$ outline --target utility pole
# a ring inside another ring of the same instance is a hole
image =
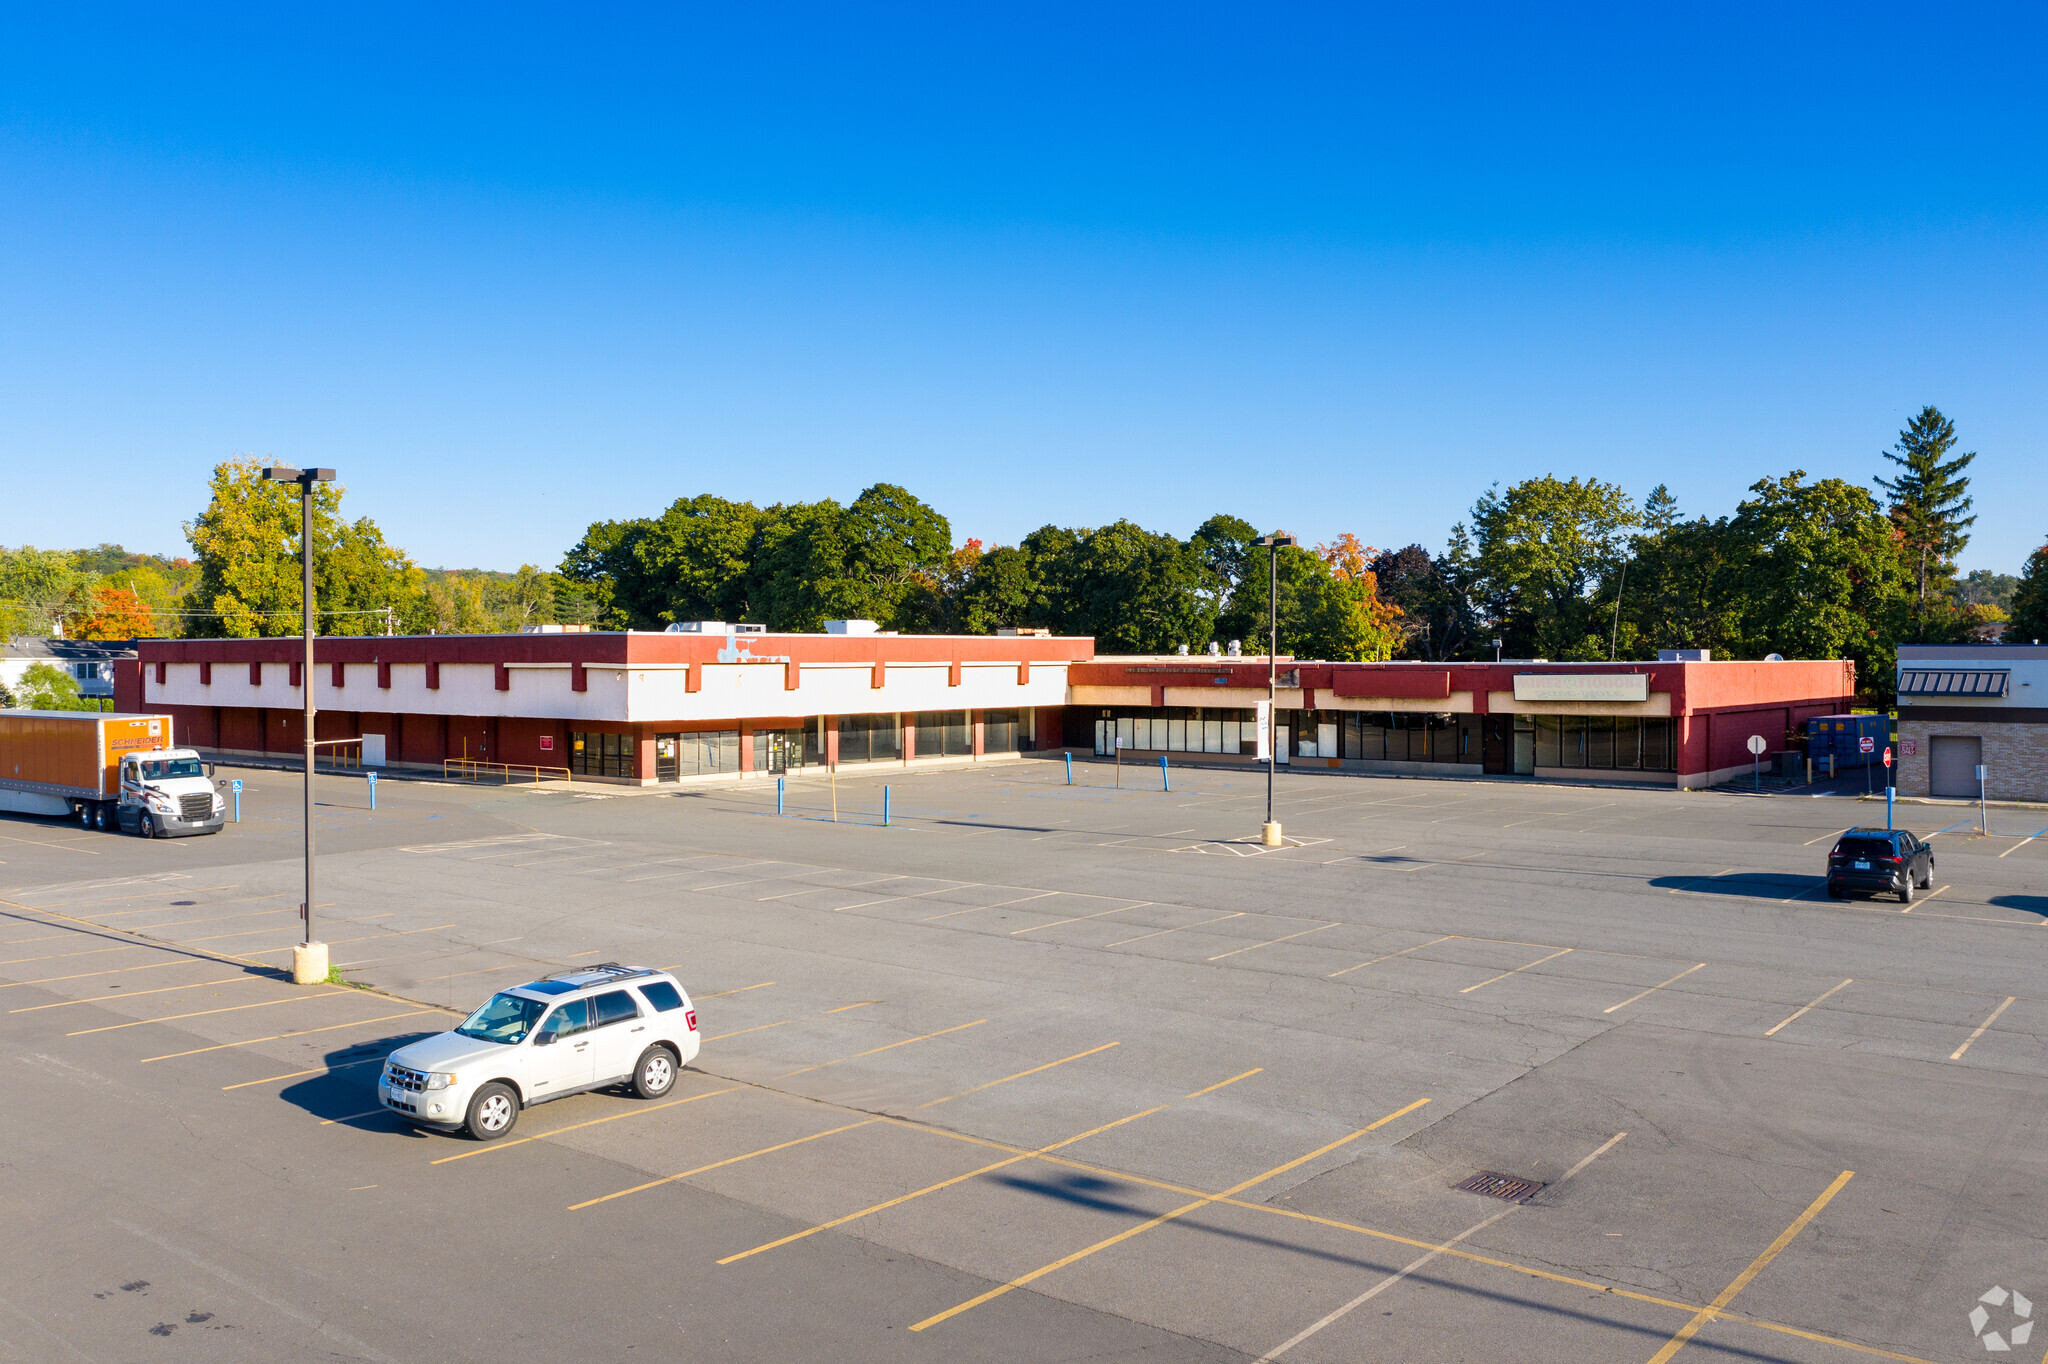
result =
[[[314,646],[316,616],[313,573],[313,530],[315,487],[320,483],[333,481],[336,472],[331,469],[298,470],[284,465],[265,469],[264,476],[269,481],[298,484],[301,495],[302,527],[302,624],[304,653],[302,671],[304,746],[303,816],[304,860],[303,942],[293,948],[293,973],[295,984],[310,984],[325,981],[329,974],[326,945],[315,940],[314,809],[314,786],[316,743],[315,665]]]
[[[1281,826],[1274,818],[1273,808],[1277,747],[1276,699],[1277,683],[1277,548],[1296,546],[1296,539],[1282,532],[1258,539],[1255,544],[1269,549],[1269,692],[1266,709],[1267,751],[1266,814],[1260,841],[1266,846],[1281,846]]]

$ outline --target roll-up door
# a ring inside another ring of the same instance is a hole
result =
[[[1979,793],[1974,769],[1981,761],[1981,739],[1977,737],[1936,736],[1930,740],[1930,793],[1937,797],[1974,797]]]

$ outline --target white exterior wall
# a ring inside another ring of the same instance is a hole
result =
[[[587,667],[585,692],[574,692],[568,664],[509,664],[509,691],[496,690],[494,665],[441,663],[439,689],[427,689],[425,664],[392,664],[390,688],[377,688],[375,664],[349,664],[342,689],[332,687],[330,664],[316,663],[314,701],[319,710],[466,716],[543,717],[593,721],[718,721],[765,717],[1060,706],[1066,702],[1066,665],[1034,663],[1029,682],[1019,685],[1016,663],[962,665],[960,686],[948,686],[949,664],[889,664],[878,690],[868,664],[817,664],[801,666],[797,690],[786,690],[783,663],[702,664],[701,690],[688,692],[686,666]],[[212,685],[201,685],[197,663],[171,663],[160,686],[152,664],[143,668],[146,704],[303,709],[301,690],[289,685],[288,665],[265,663],[260,686],[249,685],[247,664],[214,664]]]

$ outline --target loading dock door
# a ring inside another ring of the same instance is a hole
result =
[[[1979,793],[1974,769],[1981,761],[1981,737],[1936,736],[1932,738],[1930,748],[1930,791],[1933,796],[1973,798]]]

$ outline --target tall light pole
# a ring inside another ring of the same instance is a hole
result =
[[[313,516],[316,484],[334,481],[334,469],[301,470],[285,466],[273,466],[263,471],[266,481],[297,484],[301,491],[302,529],[302,624],[304,651],[302,686],[305,766],[303,792],[304,861],[303,942],[294,948],[293,969],[295,983],[306,984],[323,982],[329,974],[325,944],[314,941],[314,792],[316,725],[314,663],[315,609],[313,574]]]
[[[1293,547],[1298,543],[1294,537],[1279,532],[1256,540],[1256,545],[1269,548],[1269,694],[1266,708],[1267,762],[1266,815],[1260,839],[1265,846],[1280,846],[1282,829],[1273,816],[1274,780],[1277,757],[1277,730],[1275,706],[1277,677],[1277,552],[1279,547]]]

